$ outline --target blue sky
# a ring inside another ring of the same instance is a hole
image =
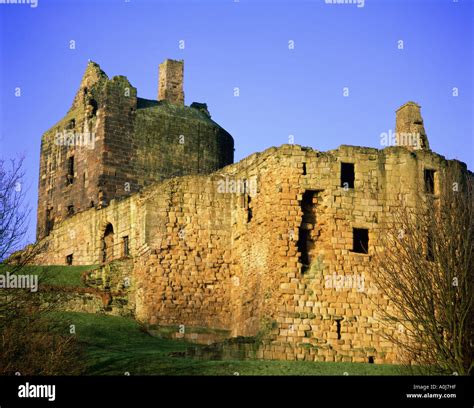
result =
[[[0,156],[5,158],[25,156],[27,197],[32,209],[29,240],[34,240],[40,142],[42,134],[67,113],[89,58],[96,61],[109,76],[125,75],[138,90],[139,97],[153,99],[157,98],[158,66],[165,58],[185,59],[185,103],[206,102],[214,120],[231,133],[235,139],[236,161],[254,152],[287,143],[291,134],[295,143],[323,150],[336,148],[342,143],[380,148],[380,134],[394,129],[395,110],[410,99],[420,103],[431,148],[450,159],[457,158],[474,170],[473,113],[473,1],[466,0],[365,0],[363,8],[353,4],[326,4],[324,0],[173,0],[81,0],[38,0],[38,5],[0,5]],[[15,96],[15,88],[20,88],[21,96]],[[234,96],[234,88],[239,88],[240,96]],[[75,49],[70,49],[70,40],[75,41]],[[294,41],[294,49],[289,49],[289,41]],[[453,96],[453,88],[458,88],[458,96]],[[344,97],[344,88],[348,88],[349,95]],[[184,50],[178,46],[184,39]]]

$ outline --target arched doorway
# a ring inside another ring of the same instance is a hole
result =
[[[113,227],[111,223],[107,223],[102,240],[102,262],[105,263],[111,261],[113,258],[114,233],[114,231]]]

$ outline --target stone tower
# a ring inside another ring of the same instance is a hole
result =
[[[159,79],[158,100],[165,100],[176,105],[184,105],[183,79],[184,73],[184,65],[183,61],[179,61],[168,59],[159,65]]]
[[[141,190],[145,186],[171,177],[195,174],[206,174],[233,163],[234,143],[232,136],[211,119],[206,104],[194,102],[189,106],[184,106],[183,79],[183,61],[166,60],[160,67],[159,92],[160,101],[137,98],[137,91],[124,76],[108,77],[98,64],[89,62],[71,107],[66,115],[42,136],[41,146],[37,224],[37,239],[44,238],[60,221],[91,208],[99,209],[108,206],[111,200],[123,198]]]
[[[428,149],[429,151],[429,142],[424,128],[423,121],[420,111],[420,106],[414,102],[410,101],[401,106],[396,112],[396,142],[397,146],[404,146],[411,150]]]

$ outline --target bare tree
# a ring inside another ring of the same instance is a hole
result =
[[[67,322],[59,322],[52,320],[50,314],[58,304],[47,299],[50,295],[32,291],[27,288],[6,288],[3,284],[0,288],[0,375],[12,374],[18,372],[22,375],[47,375],[79,373],[82,369],[78,344],[72,336],[65,336],[64,332]],[[30,211],[24,203],[26,189],[23,188],[23,160],[11,161],[8,169],[4,160],[0,160],[0,261],[4,261],[0,272],[4,283],[13,276],[17,277],[24,273],[31,275],[33,273],[27,266],[42,249],[42,244],[33,244],[15,253],[24,243]],[[42,278],[40,275],[38,280],[39,284]]]
[[[380,308],[381,314],[391,330],[385,330],[386,335],[392,343],[396,344],[403,355],[406,363],[422,372],[467,375],[473,372],[474,327],[473,308],[474,289],[473,285],[474,273],[474,195],[473,174],[458,166],[450,166],[439,178],[439,194],[432,194],[429,188],[418,196],[411,206],[404,201],[386,223],[381,233],[383,250],[376,255],[374,281],[381,292],[388,298],[390,307]],[[428,184],[434,182],[427,179]]]
[[[23,181],[24,177],[23,166],[23,158],[18,161],[12,160],[10,163],[10,169],[6,169],[6,164],[4,160],[0,159],[0,261],[2,261],[22,245],[27,231],[27,222],[29,215],[29,210],[25,208],[24,204]]]

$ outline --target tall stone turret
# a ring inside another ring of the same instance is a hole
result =
[[[419,105],[410,101],[401,106],[396,112],[396,142],[397,146],[404,146],[411,150],[428,149],[429,151],[429,142],[424,127]]]

